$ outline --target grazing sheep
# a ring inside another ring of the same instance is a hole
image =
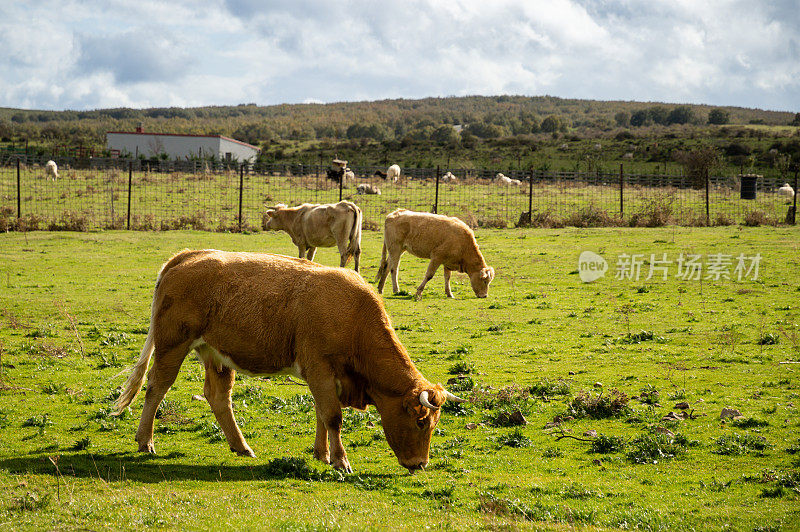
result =
[[[386,180],[387,176],[387,173],[381,170],[377,170],[374,174],[375,177],[378,177],[384,180]]]
[[[457,180],[456,176],[451,173],[453,172],[448,171],[441,177],[441,181],[446,182],[453,182],[457,181]]]
[[[397,182],[400,176],[401,172],[401,168],[397,164],[393,164],[388,168],[386,173],[387,175],[387,180],[391,180],[393,182]]]
[[[349,180],[353,180],[355,179],[355,175],[353,171],[348,168],[346,170],[345,168],[344,177],[346,183]]]
[[[495,181],[499,184],[509,186],[507,185],[512,185],[516,186],[521,184],[520,180],[508,178],[508,177],[501,173],[498,173],[495,177]]]
[[[45,166],[45,170],[46,176],[54,180],[58,178],[58,169],[56,164],[53,160],[49,160]]]
[[[794,199],[795,192],[793,188],[786,182],[782,187],[779,188],[777,192],[779,196],[783,196],[790,200]]]
[[[631,152],[627,152],[621,157],[624,159],[632,159],[634,158],[634,154]]]
[[[356,194],[369,195],[381,195],[381,191],[380,191],[379,187],[369,184],[358,184]]]

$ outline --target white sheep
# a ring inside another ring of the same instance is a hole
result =
[[[795,192],[793,188],[786,182],[782,187],[779,188],[777,192],[779,196],[783,196],[790,200],[794,199]]]
[[[452,172],[448,171],[441,177],[441,181],[446,182],[453,182],[458,181],[456,177]]]
[[[345,182],[350,181],[355,179],[355,175],[353,171],[348,168],[346,168],[344,174],[343,174]]]
[[[387,174],[387,180],[391,180],[393,182],[397,182],[401,173],[401,169],[398,164],[394,164],[388,167],[386,174]]]
[[[512,185],[516,186],[521,184],[521,181],[516,179],[512,179],[508,177],[501,173],[498,173],[495,177],[495,181],[502,185]]]
[[[377,195],[381,195],[381,192],[378,186],[367,184],[362,183],[357,186],[357,194],[363,194],[368,195],[372,194]]]
[[[58,178],[58,171],[57,164],[53,160],[49,160],[45,166],[45,172],[47,177],[54,180]]]
[[[621,157],[624,159],[632,159],[634,158],[634,154],[631,152],[627,152]]]

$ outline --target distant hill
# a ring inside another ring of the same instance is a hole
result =
[[[431,140],[442,143],[453,142],[462,136],[483,139],[493,139],[542,133],[576,133],[591,136],[628,128],[632,131],[652,126],[705,125],[711,120],[720,124],[783,126],[791,124],[797,117],[792,113],[743,108],[618,101],[602,101],[567,99],[548,96],[467,96],[412,100],[400,99],[365,102],[260,106],[253,104],[189,108],[103,109],[88,111],[46,111],[0,108],[0,138],[5,142],[22,139],[47,144],[79,144],[102,147],[108,130],[133,130],[140,122],[146,131],[203,134],[220,134],[258,145],[267,145],[277,140],[364,139],[377,142]]]

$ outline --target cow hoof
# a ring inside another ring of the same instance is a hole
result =
[[[233,449],[230,450],[234,451],[238,456],[250,457],[251,458],[255,458],[256,456],[252,450],[248,448],[249,449],[246,449],[241,451],[237,451]]]
[[[349,463],[346,459],[344,459],[332,465],[334,468],[348,474],[354,473]]]
[[[330,458],[328,453],[322,453],[318,452],[315,450],[313,454],[314,454],[314,458],[326,464],[330,464]]]
[[[154,443],[150,442],[145,444],[140,444],[138,450],[139,452],[143,452],[151,454],[155,454]]]

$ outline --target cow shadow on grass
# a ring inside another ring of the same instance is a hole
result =
[[[0,470],[13,474],[38,474],[77,478],[99,478],[107,482],[132,481],[146,483],[156,483],[174,481],[208,481],[287,480],[292,479],[308,481],[351,483],[362,489],[378,489],[390,485],[400,474],[355,473],[347,475],[322,464],[317,465],[304,457],[279,457],[264,463],[249,465],[202,464],[180,463],[186,453],[174,452],[163,455],[152,455],[128,452],[99,454],[83,451],[70,453],[34,454],[0,460]]]

